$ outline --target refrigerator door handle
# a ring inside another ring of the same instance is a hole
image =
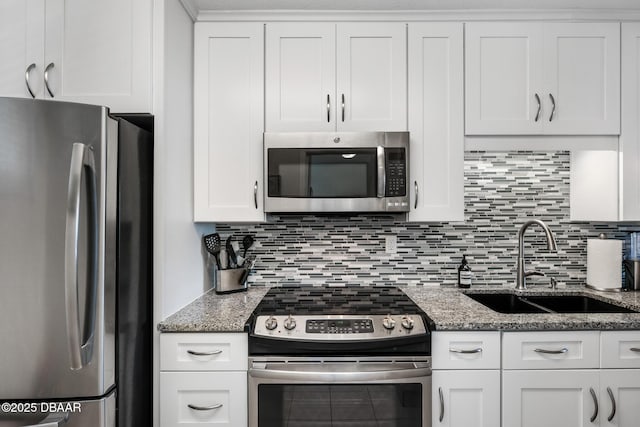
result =
[[[95,160],[92,152],[93,148],[80,143],[73,143],[68,186],[65,239],[65,300],[67,333],[70,358],[70,366],[72,370],[79,370],[91,360],[93,353],[93,346],[98,278],[97,272],[98,264],[98,215],[95,168]],[[86,280],[87,288],[85,302],[84,334],[81,329],[78,295],[78,275],[81,193],[83,172],[86,172],[86,182],[89,199],[87,205],[88,216],[87,275]]]
[[[59,427],[67,423],[69,419],[69,413],[65,412],[61,413],[50,413],[47,417],[37,424],[26,426],[24,427]]]

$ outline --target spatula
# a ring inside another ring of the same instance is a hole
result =
[[[242,242],[243,252],[243,258],[246,258],[246,254],[248,249],[253,245],[254,241],[254,240],[253,236],[249,235],[245,235],[243,238]]]
[[[217,267],[220,271],[221,267],[219,256],[221,249],[221,241],[220,237],[218,233],[214,233],[207,235],[203,236],[203,242],[207,250],[210,254],[214,256],[216,263]]]
[[[228,268],[236,268],[237,266],[237,259],[235,251],[233,248],[232,241],[232,235],[230,235],[227,239],[225,245],[227,255],[228,259]]]

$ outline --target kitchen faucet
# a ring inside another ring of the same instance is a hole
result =
[[[526,230],[530,225],[537,224],[541,226],[545,233],[547,241],[547,247],[549,251],[556,251],[556,242],[553,233],[543,221],[535,219],[527,221],[523,224],[518,233],[518,247],[517,270],[517,274],[516,289],[521,290],[526,289],[526,277],[534,275],[544,275],[543,273],[536,271],[525,271],[524,244],[524,234]]]

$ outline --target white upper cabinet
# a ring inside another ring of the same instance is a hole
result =
[[[409,221],[461,221],[464,217],[464,181],[463,82],[463,23],[410,23],[408,30],[408,78],[410,90],[408,96],[408,127],[410,134],[410,148],[411,156],[410,175],[411,209],[408,216]]]
[[[7,33],[0,38],[0,47],[3,59],[8,58],[7,66],[0,69],[0,95],[31,97],[24,78],[27,73],[33,97],[96,104],[108,106],[114,112],[151,112],[151,58],[152,0],[116,0],[107,2],[98,0],[36,0],[18,1],[12,0],[3,4],[0,15],[1,31]]]
[[[264,124],[264,28],[262,23],[196,23],[194,45],[195,58],[194,69],[194,220],[212,222],[258,222],[264,220],[262,174],[262,143]]]
[[[29,86],[34,97],[42,98],[44,88],[42,63],[44,55],[44,46],[42,42],[44,38],[44,15],[45,5],[43,0],[3,0],[0,6],[0,55],[2,62],[0,69],[0,96],[17,97],[31,97]]]
[[[538,99],[543,96],[542,89],[542,25],[517,23],[467,23],[466,28],[466,98],[465,102],[467,134],[533,134],[542,132],[542,115],[538,115]]]
[[[619,144],[621,167],[621,190],[620,194],[622,199],[621,220],[625,221],[634,220],[640,220],[640,23],[623,23],[622,28],[622,107],[621,134]]]
[[[335,112],[336,108],[335,85],[335,25],[323,23],[273,23],[266,26],[266,76],[266,129],[272,132],[296,130],[307,131],[335,131]]]
[[[406,24],[399,23],[268,23],[266,31],[266,130],[270,132],[287,131],[403,131],[407,129],[407,91]]]
[[[528,23],[466,23],[466,117],[465,130],[467,135],[541,135],[615,135],[620,133],[620,25],[616,23]]]

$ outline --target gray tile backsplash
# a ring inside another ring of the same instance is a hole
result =
[[[271,222],[262,224],[216,224],[217,230],[224,240],[231,232],[238,239],[246,233],[254,235],[256,242],[251,252],[259,258],[249,284],[273,283],[311,285],[352,283],[357,284],[456,284],[457,268],[464,253],[475,275],[474,285],[514,283],[517,251],[517,230],[529,218],[539,218],[546,222],[556,235],[558,249],[557,253],[547,253],[543,233],[536,225],[527,232],[525,248],[530,268],[538,269],[569,285],[582,284],[586,276],[586,238],[596,238],[603,231],[610,238],[624,238],[629,230],[640,230],[640,224],[573,223],[569,222],[569,152],[465,152],[465,221],[455,223],[409,223],[386,216],[283,216],[271,218]],[[397,235],[397,254],[385,253],[385,236]],[[529,283],[549,284],[548,278],[532,278]]]

